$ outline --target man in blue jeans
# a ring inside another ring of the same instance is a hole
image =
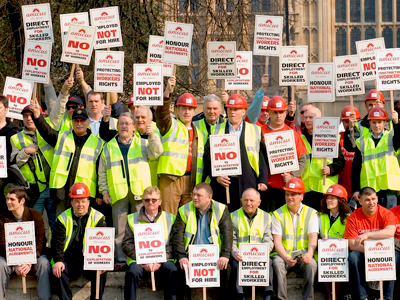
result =
[[[351,251],[348,258],[349,262],[350,282],[356,284],[356,294],[352,296],[355,300],[357,296],[361,300],[368,299],[368,295],[366,287],[365,272],[364,241],[369,239],[376,240],[389,238],[394,236],[396,228],[396,223],[394,214],[390,211],[382,206],[378,205],[378,198],[374,189],[369,187],[361,188],[359,195],[361,207],[355,210],[347,220],[344,238],[348,239],[349,247]],[[384,281],[383,287],[385,300],[393,300],[394,281]]]

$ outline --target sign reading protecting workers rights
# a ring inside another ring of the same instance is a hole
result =
[[[121,30],[119,17],[118,6],[111,7],[107,7],[94,9],[90,9],[91,26],[95,26],[97,28],[96,33],[96,37],[94,45],[94,49],[102,49],[107,48],[118,47],[123,46]]]
[[[105,51],[97,50],[95,53],[95,62],[94,85],[94,90],[97,92],[112,92],[123,93],[124,56],[124,51]]]
[[[68,34],[66,40],[63,50],[62,55],[60,60],[63,62],[74,63],[84,65],[89,65],[91,59],[93,48],[93,43],[95,38],[96,28],[94,27],[71,24],[69,28]]]
[[[335,73],[336,83],[335,81],[336,89],[336,96],[345,96],[356,95],[365,93],[364,88],[364,83],[361,70],[361,64],[358,55],[350,55],[346,56],[341,56],[333,57],[333,61],[335,69]]]
[[[89,26],[89,19],[88,14],[87,12],[83,12],[81,13],[61,14],[60,15],[60,25],[61,29],[62,45],[64,48],[65,41],[68,33],[69,27],[72,24],[82,25],[85,26]]]
[[[208,62],[208,79],[223,79],[236,78],[236,41],[230,42],[207,42]]]
[[[115,228],[97,227],[85,227],[85,241],[84,270],[114,270],[114,240]]]
[[[385,50],[379,50],[376,52],[377,62],[376,67],[377,67],[376,71],[377,87],[379,91],[386,90],[396,90],[400,89],[400,49],[387,49]]]
[[[312,152],[312,156],[316,158],[338,158],[339,140],[339,128],[340,118],[336,117],[315,117],[313,124],[313,137]]]
[[[326,240],[318,239],[318,282],[343,282],[349,280],[348,259],[348,240],[346,239],[341,240],[335,239]]]
[[[274,132],[268,133],[264,135],[268,156],[269,165],[270,171],[272,175],[295,171],[299,170],[299,167],[297,153],[293,130],[286,130],[284,131]]]
[[[41,83],[48,83],[50,76],[51,55],[52,51],[52,43],[31,41],[26,41],[25,45],[24,60],[22,76],[22,79],[34,82]]]
[[[271,56],[279,56],[280,52],[280,48],[282,45],[282,40],[283,16],[277,16],[255,15],[255,29],[254,42],[253,49],[254,55]]]
[[[165,21],[165,25],[164,36],[163,58],[163,62],[170,63],[178,65],[182,65],[189,66],[191,50],[193,30],[193,24],[181,23]]]
[[[140,64],[134,64],[134,105],[140,105],[163,106],[163,77],[162,70],[163,66],[160,64],[156,65]]]
[[[235,79],[225,79],[225,90],[252,90],[252,51],[236,51],[236,65],[237,75]]]
[[[147,64],[163,64],[163,76],[168,76],[166,77],[172,76],[173,72],[173,64],[169,63],[163,63],[163,51],[164,37],[162,36],[158,36],[150,35],[149,40],[148,51],[147,60]]]
[[[308,46],[285,46],[280,48],[279,65],[279,86],[300,86],[308,84]]]
[[[3,94],[7,97],[9,102],[8,105],[8,111],[6,117],[13,118],[21,120],[23,119],[21,112],[25,106],[29,105],[32,96],[33,88],[32,83],[19,79],[10,77],[6,77],[6,81],[4,87]]]
[[[8,177],[7,170],[7,160],[6,141],[6,137],[4,136],[0,136],[0,178],[6,178]]]
[[[220,135],[209,135],[210,143],[211,167],[213,177],[221,176],[242,175],[241,164],[241,155],[240,150],[239,135],[235,134],[224,134]]]
[[[334,78],[334,74],[333,63],[309,63],[309,76],[308,97],[308,101],[313,102],[334,102],[335,100]]]
[[[217,266],[218,261],[219,257],[219,246],[212,244],[208,244],[206,245],[189,245],[189,286],[193,288],[202,287],[220,287],[220,273]]]
[[[243,257],[243,261],[239,263],[239,271],[238,284],[241,286],[269,286],[269,243],[252,243],[254,244],[246,243],[241,243],[239,246],[239,250],[242,257]]]
[[[146,224],[138,224],[134,225],[134,234],[135,244],[136,260],[138,264],[163,263],[167,261],[166,254],[166,249],[164,232],[164,228],[162,223],[150,223]]]
[[[356,41],[356,45],[358,56],[359,56],[362,68],[362,75],[364,81],[371,80],[376,80],[376,51],[379,50],[385,49],[385,45],[384,38],[383,37],[379,38],[366,40]]]
[[[46,3],[44,4],[38,4],[26,5],[22,6],[22,12],[24,27],[25,36],[25,40],[50,42],[53,43],[54,41],[52,25],[51,12],[50,3]]]
[[[391,238],[379,240],[364,240],[365,265],[366,281],[385,281],[396,280],[396,267],[395,256],[394,239],[392,236]]]
[[[25,222],[18,222],[6,223],[4,224],[5,236],[7,265],[9,266],[27,264],[36,264],[37,262],[36,248],[35,233],[35,228],[34,221],[29,221]]]

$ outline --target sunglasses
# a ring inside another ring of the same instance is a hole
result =
[[[151,200],[151,204],[152,202],[153,204],[157,202],[159,199],[153,199],[147,198],[149,199],[144,199],[142,200],[146,203],[149,203]]]
[[[78,105],[69,105],[65,108],[68,110],[72,110],[70,109],[74,110],[78,108]]]

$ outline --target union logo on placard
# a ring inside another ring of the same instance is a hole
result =
[[[388,52],[385,57],[379,59],[379,61],[396,61],[400,59],[399,57],[393,57],[393,54],[389,52]]]

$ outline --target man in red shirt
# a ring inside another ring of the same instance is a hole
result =
[[[396,274],[399,274],[396,276],[399,276],[400,272],[400,205],[393,207],[389,210],[394,213],[396,224],[396,229],[394,242],[395,244],[395,250],[396,270]],[[398,295],[398,287],[397,286],[395,294]]]
[[[355,210],[347,221],[344,236],[348,241],[349,247],[351,251],[348,260],[349,260],[350,282],[356,283],[356,292],[353,296],[355,300],[358,296],[359,300],[368,299],[367,289],[366,291],[365,270],[364,241],[369,239],[376,240],[389,238],[394,236],[396,229],[396,223],[394,214],[390,211],[382,206],[378,205],[378,198],[374,189],[368,187],[362,188],[359,195],[361,207]],[[385,299],[393,299],[393,291],[395,281],[384,281],[383,287]]]

